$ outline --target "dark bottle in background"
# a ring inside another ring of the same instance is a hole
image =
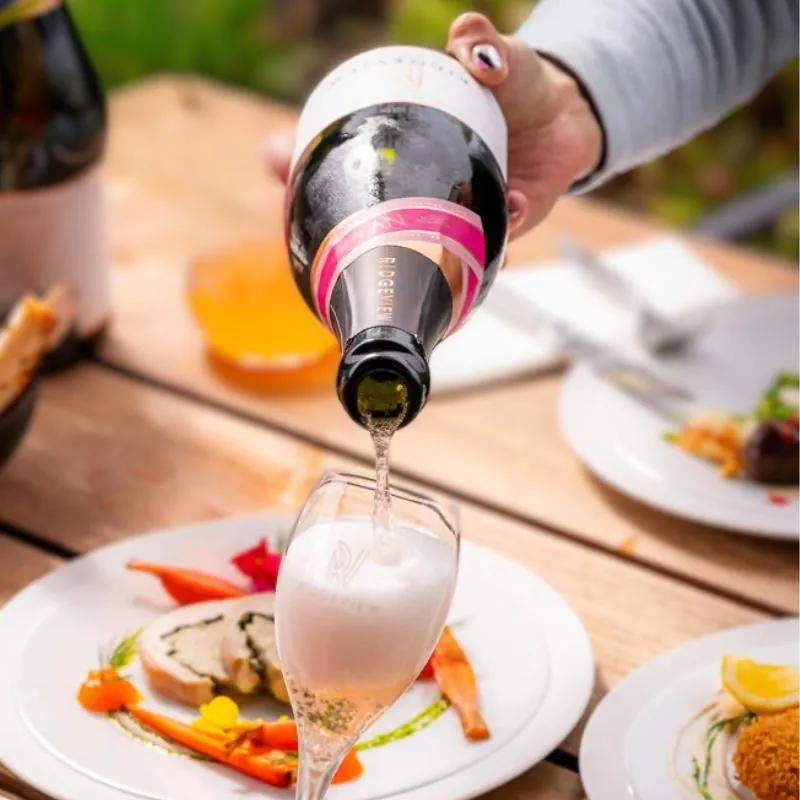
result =
[[[0,0],[0,313],[4,313],[25,290],[43,294],[60,283],[68,290],[60,295],[59,312],[66,312],[67,330],[62,330],[46,364],[51,368],[66,366],[90,350],[105,327],[109,313],[108,261],[101,170],[107,127],[105,100],[101,85],[63,0]]]
[[[294,276],[307,305],[337,337],[343,350],[336,383],[340,400],[352,418],[364,425],[377,418],[402,418],[402,425],[411,421],[425,404],[430,384],[429,359],[436,344],[459,327],[485,295],[502,264],[507,237],[506,167],[507,131],[503,114],[490,92],[478,84],[459,63],[445,54],[416,47],[385,47],[352,58],[323,79],[307,101],[299,123],[287,204],[287,239]]]

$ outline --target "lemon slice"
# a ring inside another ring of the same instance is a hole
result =
[[[749,710],[757,713],[776,712],[798,705],[800,701],[800,673],[796,667],[759,663],[749,658],[733,655],[726,655],[722,662],[722,685],[736,700]]]

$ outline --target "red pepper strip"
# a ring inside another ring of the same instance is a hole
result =
[[[298,736],[296,723],[292,720],[280,722],[265,723],[244,732],[240,738],[235,740],[238,746],[247,747],[251,754],[264,753],[277,750],[293,752],[298,750]],[[356,779],[363,773],[363,767],[355,751],[351,750],[345,757],[338,769],[332,783],[340,783]],[[228,744],[229,751],[232,746]]]
[[[432,663],[432,656],[426,663],[417,678],[417,680],[429,680],[434,678],[434,673]]]

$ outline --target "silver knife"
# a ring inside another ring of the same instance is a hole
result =
[[[582,362],[590,367],[599,375],[661,416],[676,424],[683,424],[688,421],[696,410],[696,400],[688,390],[660,377],[643,365],[635,363],[615,350],[580,332],[528,299],[502,284],[495,283],[490,290],[484,304],[488,308],[516,326],[538,332],[544,327],[553,331],[562,350],[571,358]]]

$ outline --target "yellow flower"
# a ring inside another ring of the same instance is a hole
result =
[[[239,720],[239,707],[234,701],[225,696],[220,696],[213,699],[210,703],[201,705],[199,711],[200,717],[192,722],[194,728],[211,734],[220,735],[235,727]]]

